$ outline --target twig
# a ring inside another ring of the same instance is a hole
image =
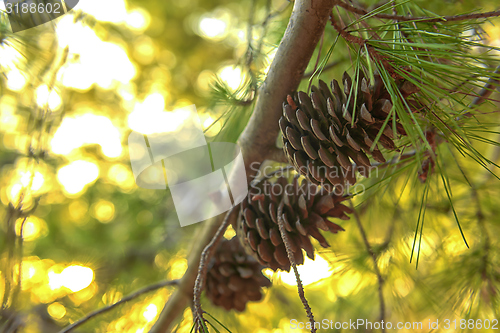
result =
[[[257,87],[256,78],[255,74],[251,68],[252,63],[254,59],[254,52],[252,43],[253,35],[253,26],[255,11],[256,4],[257,0],[251,0],[251,6],[249,11],[249,15],[247,27],[247,56],[246,65],[248,69],[251,79],[251,90],[256,92]]]
[[[492,75],[471,103],[468,108],[470,109],[474,109],[486,100],[488,100],[490,95],[492,94],[495,89],[495,86],[500,86],[500,65],[496,67],[496,68]],[[456,118],[459,119],[465,117],[471,117],[472,113],[469,111]]]
[[[430,18],[432,17],[417,17],[407,16],[388,14],[379,13],[373,15],[374,17],[399,21],[411,21],[426,22],[430,23],[435,22],[445,22],[465,20],[494,17],[500,16],[500,10],[482,13],[466,14],[450,16],[445,16]],[[335,4],[351,12],[362,15],[368,15],[371,13],[361,8],[359,8],[339,0]]]
[[[293,252],[291,248],[289,239],[287,234],[285,228],[282,216],[283,212],[284,201],[282,200],[278,208],[277,214],[278,216],[278,224],[281,236],[285,246],[288,258],[293,269],[297,283],[298,293],[304,307],[306,311],[307,316],[311,325],[311,333],[315,333],[316,331],[314,316],[306,298],[305,297],[304,289],[297,269],[295,260]]]
[[[179,280],[169,280],[167,281],[162,281],[152,285],[143,288],[121,299],[115,303],[92,312],[87,315],[81,319],[66,327],[57,333],[67,333],[80,326],[89,320],[96,316],[107,312],[118,306],[142,295],[149,292],[168,286],[177,285]]]
[[[201,255],[200,262],[198,268],[198,273],[195,282],[193,294],[193,303],[194,311],[193,316],[197,326],[198,322],[204,320],[203,315],[203,311],[201,307],[201,295],[208,269],[208,264],[210,260],[215,252],[214,250],[222,238],[227,228],[237,216],[240,206],[237,205],[232,207],[226,215],[223,222],[210,242],[204,249]]]
[[[353,35],[347,31],[337,22],[332,14],[330,17],[331,24],[337,31],[341,36],[343,38],[347,41],[358,45],[361,47],[365,47],[368,52],[369,56],[375,61],[380,61],[381,63],[386,69],[393,78],[399,78],[400,76],[394,69],[392,65],[385,56],[381,55],[375,48],[367,43],[369,41],[359,37]]]
[[[374,252],[369,242],[365,231],[360,219],[359,215],[352,202],[352,200],[349,200],[352,211],[355,218],[356,223],[359,229],[366,249],[372,259],[375,273],[378,279],[378,290],[380,306],[380,321],[385,321],[385,313],[386,311],[385,306],[385,302],[383,292],[383,288],[384,280],[379,269],[377,261],[377,256]],[[386,332],[385,327],[383,327],[381,331],[384,333]]]

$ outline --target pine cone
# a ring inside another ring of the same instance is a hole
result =
[[[351,209],[339,203],[346,199],[333,193],[329,193],[304,179],[300,185],[296,176],[290,184],[285,177],[280,177],[274,184],[266,180],[258,186],[251,187],[247,199],[241,203],[241,213],[238,221],[237,232],[240,240],[249,253],[253,254],[261,264],[275,270],[280,269],[290,271],[290,264],[282,237],[279,230],[278,219],[278,213],[281,208],[283,221],[297,265],[302,264],[304,260],[302,250],[303,248],[309,258],[314,259],[314,248],[308,236],[315,238],[324,249],[330,246],[318,229],[335,233],[344,229],[340,226],[328,220],[328,217],[334,217],[346,220],[350,218],[344,213],[351,213]]]
[[[213,304],[220,306],[228,310],[235,309],[240,312],[244,311],[248,301],[258,301],[262,299],[261,287],[268,287],[272,284],[269,279],[263,275],[261,271],[264,267],[259,264],[254,258],[246,253],[236,237],[229,240],[223,240],[220,245],[210,264],[207,275],[206,294]]]
[[[319,81],[319,88],[313,86],[310,98],[305,92],[298,92],[293,97],[289,96],[283,106],[283,115],[279,122],[283,137],[284,150],[288,159],[300,173],[315,184],[324,186],[328,191],[333,191],[337,185],[343,186],[356,183],[355,170],[367,178],[371,164],[367,154],[371,155],[378,162],[386,162],[377,145],[372,152],[370,150],[392,107],[390,96],[379,75],[375,75],[375,83],[370,86],[368,80],[360,73],[359,82],[354,87],[350,76],[345,72],[343,76],[344,93],[335,79],[331,83],[331,91],[323,81]],[[395,151],[392,116],[377,142],[386,149]],[[407,81],[399,82],[399,89],[404,99],[418,91],[416,86]],[[396,132],[401,135],[406,135],[404,128],[396,118]],[[352,166],[351,159],[356,165],[356,170]]]

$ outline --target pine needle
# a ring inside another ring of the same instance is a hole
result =
[[[227,331],[227,332],[232,333],[231,331],[218,320],[213,316],[210,313],[206,312],[204,313],[206,314],[214,320]]]
[[[468,249],[469,248],[470,248],[467,241],[462,228],[451,197],[452,196],[451,191],[451,187],[449,181],[450,180],[445,181],[445,175],[446,175],[445,171],[441,166],[438,159],[436,159],[436,164],[438,167],[444,188],[453,213],[458,227],[461,234],[463,240]]]

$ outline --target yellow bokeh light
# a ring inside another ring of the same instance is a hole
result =
[[[48,273],[49,281],[49,285],[52,290],[55,290],[64,287],[68,289],[73,292],[77,292],[86,288],[91,284],[94,278],[94,274],[92,269],[88,267],[77,265],[72,265],[63,269],[61,273],[57,273],[57,272],[51,269]]]
[[[81,200],[74,200],[70,203],[68,207],[68,211],[70,219],[78,224],[82,223],[88,213],[88,203],[84,200],[79,199]]]
[[[3,125],[0,127],[0,131],[9,132],[15,132],[18,124],[22,122],[22,118],[16,114],[17,104],[16,100],[13,96],[5,95],[0,98],[0,123]]]
[[[149,37],[143,36],[136,41],[133,53],[135,59],[140,63],[144,65],[148,65],[154,60],[155,56],[155,46],[153,40]]]
[[[99,200],[98,202],[93,205],[93,214],[97,220],[102,223],[108,223],[114,218],[115,210],[114,204],[110,202],[105,200]]]
[[[92,282],[94,278],[94,274],[92,269],[88,267],[80,266],[76,265],[72,265],[64,269],[62,273],[61,273],[63,281],[63,286],[69,289],[73,292],[77,292],[89,286]]]
[[[47,85],[46,86],[45,84],[38,87],[35,92],[37,104],[41,107],[48,105],[51,110],[56,110],[60,107],[62,102],[61,98],[58,93],[54,90],[50,91]]]
[[[137,31],[143,31],[147,29],[151,21],[151,18],[148,12],[140,8],[132,10],[128,13],[128,14],[125,20],[128,26],[133,29]]]
[[[212,71],[208,70],[203,70],[203,71],[199,73],[196,83],[199,90],[206,93],[212,90],[210,86],[212,82],[213,82],[215,78],[215,74]]]
[[[229,239],[231,239],[236,236],[236,232],[232,226],[230,225],[229,225],[224,234],[224,238]]]
[[[91,15],[96,19],[100,21],[106,22],[117,23],[122,23],[127,16],[126,2],[122,0],[106,0],[105,6],[101,0],[86,0],[80,2],[76,8],[85,12]]]
[[[193,22],[193,29],[195,33],[204,38],[214,41],[221,41],[227,37],[230,30],[231,22],[233,18],[231,11],[225,8],[220,7],[211,12],[203,14],[198,20]]]
[[[20,181],[23,186],[27,187],[31,184],[31,190],[36,191],[40,190],[44,183],[44,179],[43,175],[39,172],[35,172],[35,173],[32,179],[32,173],[29,171],[25,172],[21,172],[21,177]]]
[[[211,39],[219,40],[225,37],[227,28],[227,23],[221,19],[205,17],[200,20],[199,25],[199,29],[202,36]]]
[[[214,136],[218,134],[222,128],[222,122],[220,121],[216,121],[218,120],[213,118],[207,113],[205,113],[200,115],[200,119],[202,123],[204,131],[206,136]]]
[[[76,292],[69,295],[68,296],[74,304],[78,306],[78,305],[91,299],[96,293],[98,289],[96,282],[94,281],[87,287],[81,290]]]
[[[156,305],[154,304],[149,304],[146,309],[143,313],[144,318],[149,322],[153,321],[156,317],[158,313],[158,310]]]
[[[304,286],[312,284],[331,275],[331,269],[327,261],[319,255],[317,253],[314,260],[312,260],[307,257],[305,257],[303,265],[297,266],[297,269],[300,275],[301,281]],[[270,269],[266,269],[264,273],[269,276],[276,274],[279,279],[285,284],[291,286],[296,286],[297,284],[295,275],[293,271],[287,272],[282,272],[282,271],[275,273]]]
[[[170,270],[168,274],[168,279],[178,279],[182,277],[187,269],[188,265],[186,259],[182,258],[177,258],[179,259],[173,259],[170,264]]]
[[[340,296],[345,297],[353,293],[361,287],[360,282],[362,279],[362,275],[358,272],[352,271],[348,271],[341,276],[337,283],[337,294]]]
[[[83,160],[76,160],[68,165],[64,166],[58,170],[57,177],[58,181],[63,187],[66,192],[70,194],[75,194],[79,193],[83,191],[87,185],[91,183],[97,179],[99,175],[99,167],[95,164],[91,162]]]
[[[107,176],[110,181],[115,184],[119,186],[121,189],[126,191],[129,190],[135,186],[135,181],[132,173],[129,167],[122,164],[116,164],[111,167],[108,170]]]
[[[104,116],[96,115],[91,113],[87,113],[82,115],[71,117],[65,117],[54,135],[50,143],[52,151],[56,154],[65,155],[69,154],[72,150],[89,144],[99,144],[104,155],[110,158],[116,158],[122,155],[122,149],[119,130],[113,124],[110,119]]]
[[[17,165],[16,170],[12,173],[10,181],[10,186],[7,187],[7,194],[8,200],[12,203],[17,204],[23,195],[23,199],[24,205],[29,205],[32,200],[32,196],[46,192],[48,188],[44,188],[45,178],[41,172],[37,171],[36,170],[33,177],[31,171],[22,171],[27,169],[26,160],[21,160]]]
[[[66,15],[59,20],[56,30],[59,41],[60,48],[69,47],[69,59],[78,59],[77,62],[73,61],[67,62],[60,70],[58,74],[58,78],[64,86],[82,90],[89,90],[93,84],[95,84],[105,89],[110,89],[114,87],[119,83],[126,84],[130,82],[137,74],[135,66],[130,60],[126,51],[123,46],[101,40],[93,29],[80,21],[75,23],[72,15]],[[111,8],[107,2],[107,6],[102,8]],[[108,10],[107,12],[116,12]]]
[[[42,233],[42,231],[47,231],[47,226],[45,222],[41,219],[34,216],[29,216],[24,223],[23,232],[23,240],[27,241],[31,241],[38,238]],[[21,233],[21,227],[23,224],[24,218],[20,218],[16,220],[16,233],[19,237]]]
[[[219,76],[232,90],[236,90],[241,84],[244,81],[245,77],[240,67],[230,66],[224,66],[219,72]]]
[[[164,97],[159,93],[154,93],[146,97],[147,98],[142,102],[137,102],[133,112],[128,116],[128,126],[133,130],[140,133],[147,134],[170,132],[177,130],[184,122],[188,120],[191,115],[190,111],[186,109],[180,109],[168,112],[164,111],[165,103]]]
[[[412,289],[413,285],[413,283],[410,279],[405,280],[401,278],[399,278],[395,280],[393,286],[394,284],[393,291],[396,292],[400,297],[404,297],[407,296]]]
[[[66,313],[66,309],[61,303],[55,302],[54,302],[47,307],[47,311],[51,317],[55,318],[56,319],[60,319],[64,317]]]
[[[27,82],[27,80],[24,74],[18,70],[17,69],[13,69],[13,70],[6,72],[5,73],[6,79],[7,77],[6,82],[8,89],[14,91],[18,92],[22,90],[25,86]]]
[[[0,66],[2,69],[2,73],[7,79],[5,83],[9,89],[16,92],[20,91],[26,86],[27,80],[24,74],[17,68],[23,68],[20,66],[24,66],[25,59],[23,55],[24,49],[22,45],[18,45],[14,46],[10,43],[0,43]]]

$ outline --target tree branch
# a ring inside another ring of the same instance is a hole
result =
[[[305,297],[304,288],[302,284],[295,260],[294,254],[291,248],[290,241],[286,232],[283,220],[283,211],[284,201],[281,202],[278,207],[277,216],[279,229],[282,239],[284,243],[288,258],[294,272],[297,284],[298,293],[303,305],[310,323],[311,323],[311,333],[316,333],[316,328],[315,323],[314,316],[306,298]]]
[[[178,284],[178,280],[169,280],[167,281],[162,281],[152,285],[147,286],[121,299],[115,303],[92,312],[86,315],[86,316],[70,325],[58,332],[61,333],[67,333],[80,326],[92,318],[98,315],[102,314],[111,310],[117,306],[127,302],[144,294],[161,288],[166,286],[170,286]]]
[[[500,9],[495,11],[480,13],[466,14],[450,16],[432,17],[418,17],[397,15],[385,14],[381,13],[375,14],[372,16],[383,19],[387,19],[399,21],[408,21],[429,22],[427,23],[438,22],[455,21],[466,20],[482,18],[486,18],[500,16]],[[361,15],[366,15],[371,13],[361,8],[356,7],[342,1],[337,1],[335,4],[351,12]]]
[[[383,293],[383,288],[384,280],[378,266],[377,260],[377,256],[374,252],[369,242],[365,231],[360,219],[359,215],[352,202],[350,199],[350,205],[354,215],[356,223],[359,229],[366,249],[368,253],[369,253],[374,265],[374,270],[378,280],[378,290],[380,306],[380,322],[385,321],[385,301]],[[381,332],[385,333],[386,332],[385,328],[382,328]]]
[[[225,231],[229,225],[236,219],[237,215],[239,206],[233,206],[233,208],[227,213],[223,222],[210,242],[204,249],[201,255],[200,261],[198,269],[198,273],[195,281],[194,292],[194,297],[193,301],[194,305],[194,320],[196,324],[199,321],[204,321],[203,315],[203,311],[201,305],[201,294],[204,284],[208,269],[208,264],[210,260],[215,252],[214,250],[219,243],[223,236]]]
[[[256,162],[259,164],[272,156],[276,148],[275,142],[279,132],[278,121],[282,114],[282,103],[288,94],[296,90],[324,29],[334,4],[334,0],[295,0],[294,7],[289,23],[270,68],[266,79],[260,88],[253,113],[246,127],[240,136],[238,143],[242,152],[248,183],[253,179],[257,171],[255,168],[249,168],[251,164]],[[224,215],[207,220],[199,231],[188,258],[188,269],[180,282],[179,287],[169,299],[151,333],[161,333],[168,332],[171,325],[182,313],[193,296],[193,289],[198,270],[198,266],[203,249],[211,240],[222,222]]]

